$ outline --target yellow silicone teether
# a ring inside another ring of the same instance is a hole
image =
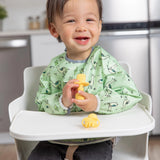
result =
[[[84,88],[82,87],[87,86],[90,84],[87,82],[85,82],[86,80],[85,74],[78,74],[76,79],[80,81],[74,83],[79,84],[78,91],[84,91]],[[75,98],[79,100],[83,100],[85,98],[78,93],[76,93]]]
[[[95,128],[99,126],[100,124],[100,122],[96,114],[92,113],[88,115],[88,117],[83,118],[82,123],[82,125],[86,128],[90,128],[91,127]]]

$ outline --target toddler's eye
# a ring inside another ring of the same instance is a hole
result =
[[[94,21],[94,20],[89,18],[85,21],[91,22],[89,21]]]
[[[72,23],[76,21],[72,19],[70,20],[68,20],[67,23]]]

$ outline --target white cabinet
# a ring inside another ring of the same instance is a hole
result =
[[[53,37],[48,33],[49,34],[39,35],[31,35],[31,54],[32,62],[32,66],[36,66],[47,65],[49,64],[52,58],[64,52],[65,47],[63,43],[60,43]]]

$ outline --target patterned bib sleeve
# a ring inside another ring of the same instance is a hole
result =
[[[111,114],[121,112],[129,109],[142,99],[142,97],[140,93],[137,89],[133,81],[129,75],[126,72],[119,64],[114,57],[110,56],[107,57],[109,58],[104,59],[102,64],[103,66],[103,70],[104,86],[103,90],[98,93],[97,95],[100,99],[100,108],[98,112],[98,113],[105,114]],[[104,50],[101,52],[105,52]]]
[[[50,114],[67,114],[67,110],[64,109],[60,106],[59,99],[62,94],[62,89],[58,89],[53,91],[52,89],[52,85],[62,86],[59,84],[57,84],[61,82],[57,82],[54,84],[51,83],[49,72],[47,72],[47,68],[42,74],[40,78],[39,89],[37,93],[37,95],[35,99],[35,103],[37,104],[40,111],[44,111]]]

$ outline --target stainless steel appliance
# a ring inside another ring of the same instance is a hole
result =
[[[8,105],[11,101],[20,96],[23,92],[23,71],[25,67],[31,66],[29,39],[29,36],[22,36],[18,37],[0,37],[0,133],[7,133],[9,129],[9,124],[8,109]]]
[[[160,61],[159,63],[160,57],[160,12],[159,14],[160,8],[160,4],[159,0],[150,0],[149,3],[149,13],[150,31],[150,61],[151,79],[151,93],[153,101],[153,115],[156,120],[156,124],[155,128],[152,133],[152,134],[156,135],[160,135]]]
[[[132,70],[132,76],[138,88],[143,91],[150,93],[149,70],[149,42],[148,35],[149,37],[148,22],[148,0],[129,0],[131,1],[125,0],[103,0],[103,31],[101,36],[99,42],[105,49],[120,61],[124,61],[128,62],[131,66]]]
[[[132,76],[136,83],[137,87],[141,90],[146,92],[152,95],[153,101],[153,115],[156,120],[156,126],[152,133],[153,134],[160,134],[160,97],[160,85],[158,85],[160,80],[160,65],[158,62],[160,58],[160,54],[158,53],[160,48],[160,16],[159,12],[160,8],[160,4],[158,0],[112,0],[102,0],[103,4],[103,31],[101,36],[99,42],[106,50],[119,60],[128,62],[131,66],[132,70]]]
[[[153,101],[153,115],[156,120],[156,124],[155,128],[152,133],[158,135],[160,134],[160,30],[156,30],[152,29],[150,33],[150,52],[151,76],[151,93]]]

